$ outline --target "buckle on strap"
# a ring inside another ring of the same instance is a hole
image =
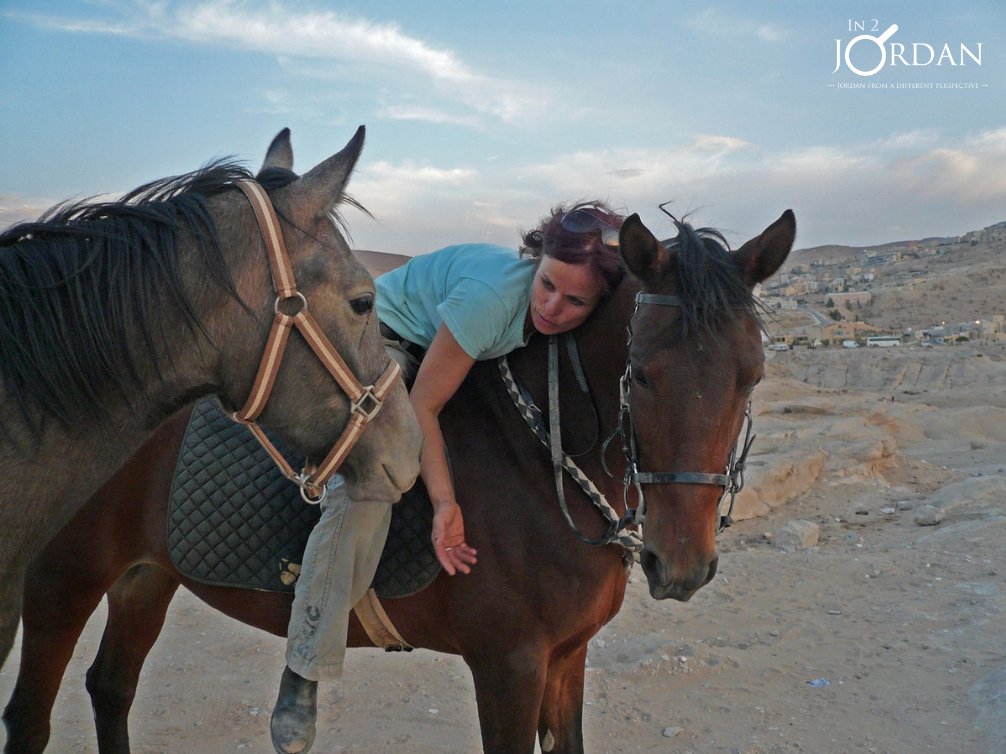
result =
[[[352,413],[359,415],[367,422],[373,419],[381,409],[383,404],[383,399],[376,394],[373,385],[362,388],[364,390],[358,399],[351,401],[351,409]]]

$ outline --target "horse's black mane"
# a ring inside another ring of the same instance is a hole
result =
[[[679,324],[681,338],[700,332],[713,332],[722,317],[736,319],[740,314],[750,316],[762,327],[761,306],[746,284],[738,267],[733,263],[728,242],[720,232],[711,228],[693,228],[690,224],[674,219],[679,235],[662,243],[675,252],[678,281],[678,294],[682,302]]]
[[[237,293],[225,262],[207,199],[231,187],[235,180],[252,177],[246,169],[227,159],[213,162],[198,171],[145,184],[115,202],[84,201],[57,205],[36,221],[17,225],[0,234],[0,375],[7,402],[18,405],[27,425],[37,436],[46,415],[69,427],[75,421],[107,418],[99,396],[110,388],[126,399],[142,384],[142,376],[150,367],[160,377],[171,360],[163,344],[176,342],[180,323],[194,333],[203,329],[182,286],[176,246],[181,235],[188,235],[205,263],[207,278],[237,299]],[[152,317],[156,301],[161,313]]]

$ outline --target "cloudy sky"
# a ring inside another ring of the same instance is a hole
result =
[[[659,234],[670,226],[655,205],[672,199],[674,212],[722,229],[735,243],[755,234],[789,206],[798,216],[800,247],[831,243],[863,245],[935,235],[954,235],[1006,219],[1006,5],[999,0],[853,0],[757,2],[484,0],[355,2],[238,0],[0,0],[0,227],[35,215],[61,199],[125,191],[149,180],[195,169],[214,157],[233,155],[256,169],[272,136],[290,126],[298,170],[304,171],[343,146],[359,124],[367,125],[367,144],[349,189],[377,218],[347,211],[355,246],[410,254],[469,239],[511,244],[555,202],[597,197],[640,214]]]

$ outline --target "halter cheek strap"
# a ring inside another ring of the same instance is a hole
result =
[[[638,459],[635,436],[629,404],[629,394],[631,379],[631,361],[627,366],[621,382],[620,413],[617,431],[623,435],[623,449],[628,463],[625,484],[627,491],[630,484],[635,487],[638,499],[637,507],[633,514],[634,523],[642,524],[645,517],[645,500],[642,484],[667,484],[671,483],[712,485],[724,488],[720,500],[720,509],[724,498],[729,497],[727,511],[719,515],[718,532],[732,525],[732,513],[736,496],[743,488],[746,459],[755,437],[752,432],[753,420],[750,400],[745,411],[745,435],[742,443],[735,441],[729,455],[725,473],[689,472],[642,472],[638,470]],[[637,312],[640,305],[656,305],[678,307],[683,303],[678,295],[654,294],[639,292],[635,297]],[[623,428],[623,416],[629,424],[627,433]],[[631,342],[631,318],[629,336]]]
[[[255,181],[243,180],[236,183],[253,207],[266,248],[276,297],[273,322],[250,394],[243,408],[231,415],[234,420],[247,426],[286,476],[300,487],[302,496],[307,502],[316,503],[323,499],[327,482],[336,472],[362,434],[365,427],[379,412],[387,395],[401,372],[397,362],[392,359],[379,379],[372,385],[362,385],[333,345],[309,310],[307,298],[298,289],[277,216],[265,190]],[[351,409],[347,426],[323,461],[309,473],[307,469],[297,473],[289,464],[256,422],[264,409],[273,389],[290,333],[296,327],[326,369],[350,399]]]

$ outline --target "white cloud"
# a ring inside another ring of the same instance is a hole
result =
[[[812,146],[772,154],[765,167],[774,172],[806,177],[811,180],[828,180],[834,175],[874,169],[876,157],[861,150],[830,146]]]
[[[689,27],[701,32],[717,35],[755,37],[763,41],[771,43],[781,43],[791,36],[788,30],[776,24],[767,24],[754,19],[726,13],[714,8],[709,8],[690,18],[686,22]]]
[[[394,163],[387,161],[378,161],[367,164],[354,173],[349,192],[369,209],[379,222],[401,228],[406,236],[414,232],[416,219],[444,223],[444,211],[416,209],[420,207],[445,207],[458,204],[461,197],[472,192],[479,174],[476,170],[464,167],[445,168],[409,161]]]
[[[293,11],[277,3],[264,5],[226,0],[211,0],[177,8],[159,7],[152,11],[150,18],[167,35],[192,41],[225,45],[272,54],[340,59],[417,68],[436,80],[458,83],[470,82],[476,76],[452,52],[436,49],[403,33],[396,24],[378,24],[332,11]]]
[[[478,174],[476,170],[469,168],[439,168],[410,161],[397,164],[386,161],[379,161],[369,165],[361,172],[367,179],[405,185],[411,185],[415,184],[425,186],[430,184],[441,185],[447,184],[454,185],[474,179]]]
[[[730,173],[747,162],[747,154],[757,152],[754,145],[743,139],[729,136],[703,134],[696,137],[692,142],[678,146],[658,149],[626,148],[580,152],[558,155],[550,161],[520,169],[515,179],[552,187],[558,194],[557,199],[582,198],[585,191],[593,197],[600,191],[602,199],[619,196],[644,196],[669,198],[675,187],[705,180],[709,175]]]
[[[495,78],[477,72],[450,50],[440,49],[403,32],[396,23],[377,23],[332,10],[297,10],[278,2],[246,2],[242,0],[203,0],[199,2],[160,2],[144,4],[130,20],[113,23],[34,14],[23,18],[37,25],[70,33],[111,34],[134,36],[163,36],[199,44],[227,47],[294,59],[306,58],[361,65],[373,71],[388,70],[425,78],[443,96],[448,96],[484,115],[510,122],[538,110],[546,98],[536,86]]]
[[[962,144],[954,146],[939,146],[898,162],[893,166],[899,178],[909,190],[930,198],[946,197],[953,202],[999,202],[1006,206],[1006,127],[970,135]]]
[[[44,212],[57,202],[44,199],[28,199],[16,194],[0,194],[0,231],[18,223],[36,220]]]
[[[34,13],[25,13],[9,10],[3,13],[8,17],[22,20],[40,28],[70,33],[113,35],[120,36],[136,36],[139,30],[133,21],[112,22],[104,20],[83,19]]]
[[[721,228],[735,245],[757,234],[788,207],[797,211],[800,247],[834,243],[864,245],[936,235],[954,235],[1006,219],[1006,128],[977,133],[955,144],[935,134],[894,134],[886,139],[850,145],[771,149],[730,135],[696,136],[691,142],[663,149],[615,149],[561,154],[548,161],[517,165],[486,165],[484,171],[444,171],[428,166],[385,166],[367,188],[368,207],[389,222],[382,227],[360,227],[371,248],[409,253],[463,240],[485,240],[512,245],[518,242],[518,229],[529,227],[554,203],[595,197],[640,214],[658,235],[672,231],[668,220],[655,205],[673,199],[671,210],[679,216],[691,212],[690,222]],[[394,199],[392,219],[384,210],[385,192]],[[877,149],[880,141],[889,142],[887,149]],[[356,184],[353,192],[365,199]]]
[[[919,129],[910,131],[896,133],[874,142],[876,150],[909,150],[923,148],[937,143],[939,135],[937,131],[930,129]]]
[[[693,143],[692,148],[702,152],[731,152],[739,150],[753,148],[753,144],[747,140],[735,137],[720,135],[708,135],[704,134],[698,136]]]
[[[389,105],[377,111],[379,116],[390,120],[419,121],[438,124],[449,123],[473,127],[477,127],[479,121],[473,117],[453,115],[434,108],[412,105]]]
[[[1006,127],[1000,127],[1000,128],[983,131],[969,137],[968,143],[977,149],[991,149],[1000,154],[1006,150]]]

